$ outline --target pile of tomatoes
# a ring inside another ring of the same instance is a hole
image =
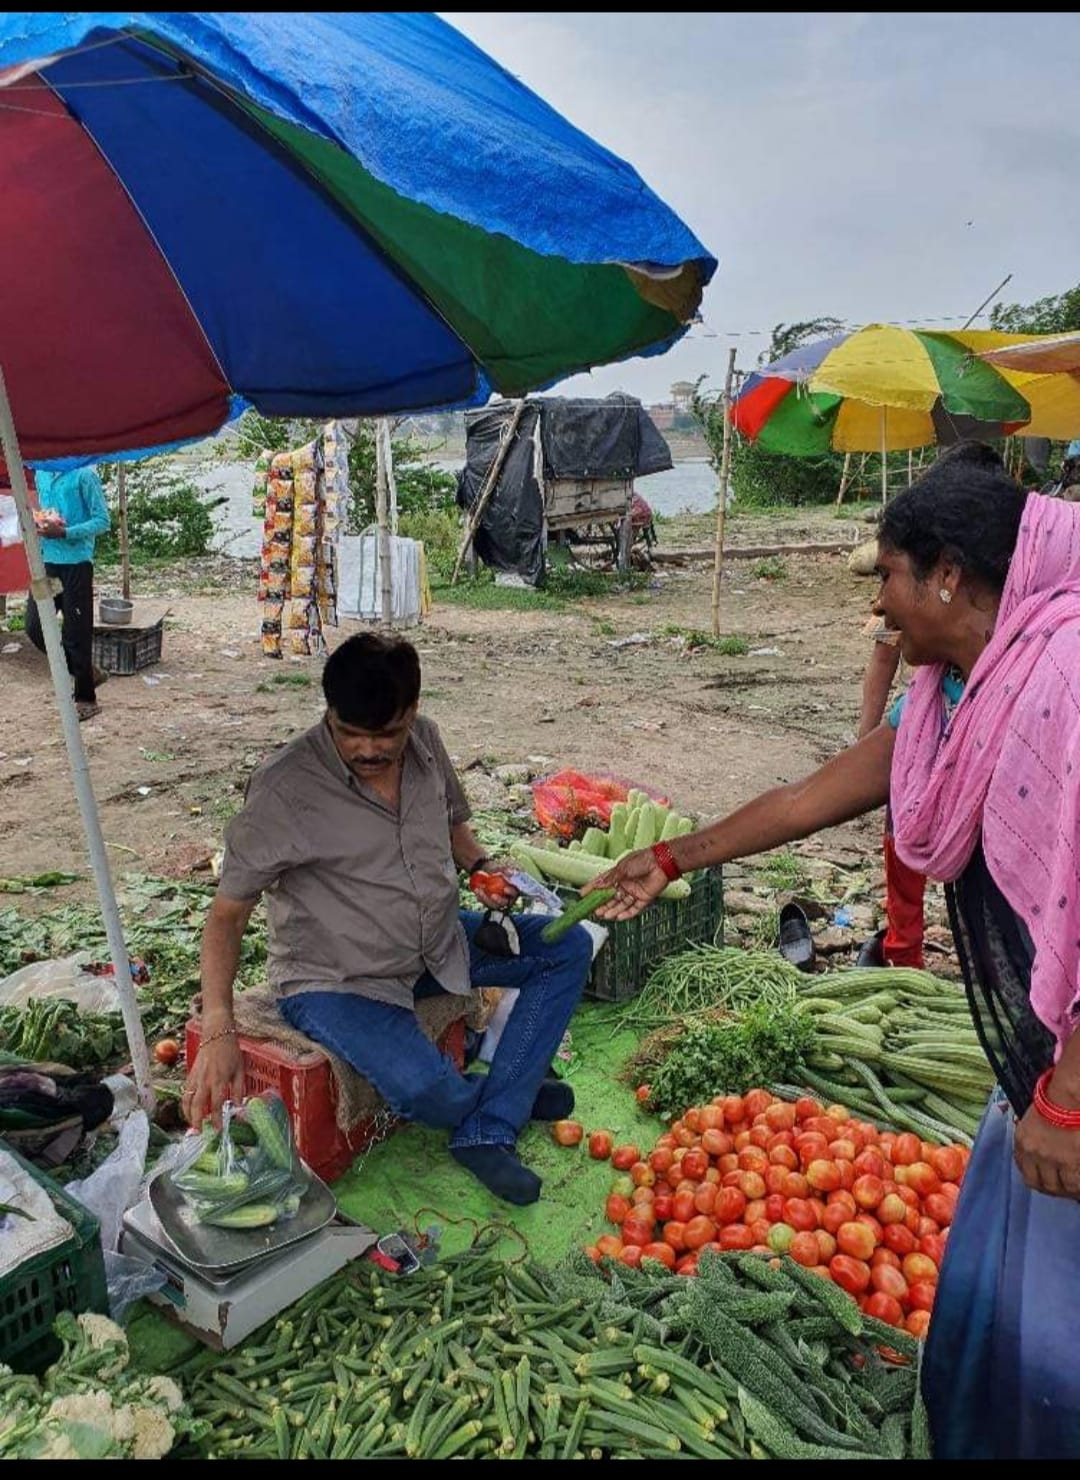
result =
[[[633,1267],[650,1258],[683,1275],[694,1275],[701,1250],[742,1250],[789,1257],[850,1293],[868,1314],[919,1337],[926,1335],[947,1238],[969,1153],[963,1146],[933,1146],[912,1133],[896,1133],[857,1119],[842,1104],[825,1106],[808,1097],[791,1104],[759,1088],[740,1096],[726,1096],[685,1112],[644,1156],[634,1145],[613,1146],[607,1132],[593,1132],[589,1152],[622,1170],[606,1201],[606,1216],[619,1232],[602,1236],[587,1250],[594,1259],[613,1258]]]

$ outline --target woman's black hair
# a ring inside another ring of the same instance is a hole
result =
[[[1003,589],[1016,542],[1026,494],[1008,474],[996,452],[984,443],[966,442],[948,450],[912,486],[897,496],[886,508],[879,529],[880,544],[909,556],[916,577],[922,581],[943,558],[957,565],[969,581],[998,595]]]
[[[420,661],[416,650],[408,641],[366,633],[353,636],[339,646],[329,658],[323,670],[322,685],[327,705],[344,724],[370,732],[382,731],[418,703],[421,681]]]

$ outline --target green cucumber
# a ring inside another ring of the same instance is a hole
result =
[[[546,944],[554,944],[563,938],[574,926],[583,921],[614,897],[616,891],[610,887],[591,891],[568,905],[561,915],[554,918],[541,932],[541,939]]]

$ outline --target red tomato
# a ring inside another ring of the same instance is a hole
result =
[[[716,1183],[702,1182],[693,1197],[693,1205],[696,1212],[701,1215],[712,1216],[720,1190]]]
[[[882,1225],[886,1225],[904,1222],[907,1212],[907,1205],[898,1194],[890,1194],[883,1198],[876,1211],[877,1218]]]
[[[631,1200],[633,1207],[642,1214],[655,1218],[655,1212],[653,1208],[654,1194],[652,1187],[636,1187]]]
[[[819,1249],[819,1262],[823,1265],[828,1265],[837,1252],[837,1244],[835,1236],[820,1227],[814,1234]]]
[[[900,1269],[889,1263],[883,1263],[872,1266],[871,1277],[871,1285],[875,1291],[891,1296],[902,1304],[908,1299],[909,1286]]]
[[[612,1235],[602,1235],[596,1242],[595,1246],[601,1257],[619,1258],[623,1247],[623,1242],[619,1237]]]
[[[610,1222],[620,1226],[627,1216],[631,1205],[626,1198],[618,1194],[613,1193],[608,1196],[605,1206],[605,1215]]]
[[[697,1250],[713,1240],[716,1236],[716,1227],[711,1219],[701,1215],[693,1217],[685,1226],[684,1233],[685,1246],[691,1250]]]
[[[897,1186],[896,1196],[910,1208],[918,1209],[920,1201],[920,1195],[908,1182]],[[909,1173],[914,1168],[908,1168]]]
[[[612,1153],[611,1160],[614,1167],[621,1171],[629,1171],[641,1158],[637,1147],[631,1144],[625,1144],[616,1147]]]
[[[680,1220],[670,1220],[663,1225],[662,1232],[663,1240],[677,1251],[685,1251],[685,1223]]]
[[[899,1255],[883,1246],[879,1246],[875,1250],[871,1260],[871,1267],[875,1267],[880,1264],[888,1264],[897,1270],[901,1270],[901,1260]]]
[[[739,1188],[723,1188],[717,1198],[713,1213],[714,1220],[722,1227],[737,1223],[744,1217],[747,1204],[746,1196]]]
[[[640,1104],[647,1104],[651,1094],[651,1088],[649,1084],[643,1083],[638,1086],[635,1090],[635,1099]]]
[[[841,1253],[868,1262],[872,1256],[877,1243],[872,1230],[862,1223],[850,1221],[839,1226],[836,1235],[838,1247]]]
[[[769,1194],[765,1200],[765,1211],[764,1216],[772,1223],[782,1221],[785,1200],[779,1193]]]
[[[749,1201],[760,1199],[766,1196],[768,1189],[764,1178],[759,1172],[747,1171],[739,1174],[738,1186]]]
[[[960,1183],[963,1174],[964,1164],[961,1147],[956,1146],[947,1146],[943,1147],[933,1147],[927,1160],[943,1182]]]
[[[596,1245],[586,1245],[585,1252],[594,1264],[599,1264],[601,1257],[601,1253]]]
[[[739,1170],[763,1174],[769,1163],[768,1155],[763,1148],[751,1144],[738,1153],[738,1160]]]
[[[757,1115],[765,1113],[774,1102],[774,1098],[767,1090],[756,1088],[749,1091],[743,1098],[744,1117],[752,1121]]]
[[[801,1173],[793,1172],[787,1172],[781,1190],[786,1198],[808,1198],[810,1190],[809,1185],[806,1179]]]
[[[822,1221],[822,1228],[829,1233],[835,1235],[840,1227],[851,1219],[851,1213],[845,1205],[829,1203],[826,1208]]]
[[[754,1147],[764,1150],[772,1139],[773,1134],[763,1122],[751,1127],[749,1134],[749,1147]]]
[[[870,1287],[871,1271],[866,1261],[843,1254],[836,1254],[829,1262],[829,1270],[835,1283],[851,1295],[859,1295]]]
[[[930,1321],[930,1315],[928,1311],[917,1309],[910,1312],[905,1319],[904,1326],[909,1334],[919,1339],[925,1339],[929,1329]]]
[[[830,1155],[836,1160],[843,1160],[853,1162],[858,1152],[854,1142],[845,1135],[830,1143]]]
[[[952,1223],[954,1214],[954,1207],[951,1199],[942,1193],[934,1193],[926,1198],[923,1205],[926,1216],[934,1220],[942,1227],[947,1227]]]
[[[841,1174],[834,1161],[820,1158],[810,1162],[806,1169],[806,1178],[811,1188],[826,1193],[841,1189]]]
[[[857,1179],[866,1176],[873,1176],[879,1179],[884,1177],[886,1162],[880,1151],[876,1149],[867,1149],[859,1153],[855,1160],[854,1165]]]
[[[576,1121],[564,1119],[554,1122],[552,1130],[553,1137],[558,1144],[565,1147],[572,1147],[577,1145],[582,1141],[584,1134],[584,1127]]]
[[[639,1268],[643,1254],[642,1247],[635,1245],[628,1245],[624,1247],[619,1256],[620,1262],[632,1268]]]
[[[889,1225],[884,1229],[883,1240],[885,1247],[898,1255],[902,1258],[912,1253],[916,1246],[916,1238],[914,1233],[903,1223]]]
[[[677,1144],[674,1136],[669,1132],[664,1132],[657,1140],[655,1149],[665,1148],[674,1150]]]
[[[769,1128],[775,1132],[790,1130],[795,1126],[797,1115],[797,1106],[781,1101],[776,1101],[765,1110],[765,1121]]]
[[[808,1200],[815,1213],[816,1225],[819,1228],[823,1226],[823,1221],[826,1210],[826,1203],[819,1197],[811,1197]]]
[[[685,1149],[695,1146],[698,1142],[698,1136],[684,1125],[679,1124],[677,1129],[673,1132],[675,1138],[676,1146]]]
[[[908,1166],[905,1185],[916,1192],[920,1198],[941,1190],[941,1179],[932,1165],[922,1161],[918,1161]]]
[[[937,1264],[926,1254],[917,1251],[907,1254],[903,1261],[903,1271],[906,1279],[913,1285],[920,1283],[937,1283],[939,1272]]]
[[[745,1176],[750,1175],[736,1169],[721,1176],[721,1187],[741,1187],[742,1180]]]
[[[176,1063],[180,1055],[180,1044],[175,1038],[166,1038],[156,1043],[154,1049],[155,1060],[160,1064],[168,1066]]]
[[[657,1147],[649,1155],[649,1163],[660,1177],[669,1171],[674,1163],[674,1152],[671,1147]]]
[[[784,1220],[798,1232],[813,1232],[817,1226],[817,1215],[808,1201],[798,1198],[788,1198],[785,1204],[784,1213]]]
[[[637,1161],[630,1167],[630,1175],[636,1187],[651,1187],[657,1179],[657,1174],[646,1161]]]
[[[815,1266],[820,1262],[818,1244],[815,1235],[810,1232],[800,1232],[795,1235],[788,1252],[796,1262],[808,1268]]]
[[[850,1190],[856,1179],[853,1162],[844,1158],[837,1158],[836,1163],[840,1175],[841,1189]]]
[[[797,1170],[799,1166],[799,1157],[793,1146],[782,1143],[773,1146],[767,1153],[769,1164],[793,1171]]]
[[[760,1218],[746,1224],[754,1239],[754,1247],[762,1245],[768,1248],[767,1242],[770,1226],[768,1219]]]
[[[687,1254],[676,1264],[675,1271],[677,1274],[685,1277],[695,1277],[697,1274],[697,1260],[696,1255],[691,1254]]]
[[[877,1244],[881,1243],[883,1236],[883,1226],[873,1215],[863,1212],[858,1213],[853,1221],[862,1224],[870,1229]]]
[[[654,1235],[655,1220],[636,1216],[632,1211],[623,1222],[621,1228],[622,1240],[624,1244],[643,1246],[653,1241]]]
[[[756,1199],[748,1202],[744,1215],[743,1221],[749,1226],[756,1221],[766,1217],[766,1199]]]
[[[851,1189],[852,1196],[857,1206],[871,1212],[880,1205],[884,1196],[884,1186],[881,1178],[873,1174],[865,1174],[857,1178]]]
[[[732,1130],[734,1142],[734,1149],[737,1152],[752,1144],[751,1135],[751,1129],[744,1127],[736,1132],[733,1126]]]
[[[726,1132],[717,1128],[708,1128],[703,1133],[701,1139],[701,1149],[708,1155],[714,1157],[721,1157],[733,1150],[733,1140]]]
[[[669,1269],[674,1269],[676,1261],[674,1250],[667,1242],[652,1242],[642,1247],[642,1258],[656,1260]]]
[[[904,1322],[904,1311],[896,1298],[884,1292],[875,1292],[867,1298],[864,1309],[866,1314],[894,1327],[901,1327]]]
[[[849,1211],[851,1217],[855,1216],[859,1210],[854,1198],[852,1190],[840,1189],[828,1195],[826,1200],[828,1205],[841,1205]]]
[[[724,1117],[722,1108],[715,1104],[710,1104],[701,1108],[699,1119],[703,1137],[705,1132],[723,1130]]]
[[[673,1204],[674,1200],[672,1194],[664,1194],[654,1197],[652,1208],[656,1218],[661,1222],[666,1221],[673,1216]]]
[[[841,1123],[848,1121],[850,1118],[850,1110],[845,1106],[835,1103],[828,1106],[825,1111],[826,1116]]]
[[[922,1281],[910,1285],[908,1305],[911,1310],[923,1311],[928,1312],[932,1310],[937,1290],[936,1282]]]
[[[795,1102],[795,1114],[796,1122],[801,1124],[810,1118],[815,1117],[821,1113],[822,1108],[819,1102],[812,1098],[804,1097]]]
[[[940,1233],[926,1234],[918,1240],[918,1251],[928,1256],[940,1270],[945,1254],[946,1238]]]
[[[729,1130],[733,1123],[741,1122],[744,1118],[743,1104],[742,1097],[735,1095],[725,1096],[721,1105]]]
[[[675,1194],[672,1205],[672,1214],[674,1219],[679,1222],[686,1222],[693,1216],[696,1210],[695,1200],[696,1196],[696,1188],[695,1191],[680,1191]]]
[[[709,1159],[707,1154],[699,1148],[694,1148],[687,1151],[681,1162],[684,1177],[697,1182],[701,1180],[709,1167]]]
[[[701,1128],[701,1107],[692,1107],[683,1114],[682,1122],[687,1129],[699,1135]]]
[[[753,1231],[742,1224],[732,1223],[720,1229],[718,1239],[725,1250],[750,1250],[754,1245],[755,1241]]]
[[[613,1146],[613,1138],[609,1132],[600,1130],[590,1133],[588,1140],[588,1151],[591,1158],[599,1160],[606,1160],[610,1158]]]
[[[796,1138],[794,1149],[798,1154],[800,1165],[805,1169],[812,1161],[827,1157],[829,1143],[823,1135],[805,1132]]]
[[[782,1194],[784,1183],[789,1171],[784,1165],[770,1164],[765,1173],[765,1179],[767,1190],[770,1194]]]
[[[922,1159],[922,1144],[919,1138],[912,1133],[906,1132],[897,1136],[892,1149],[891,1160],[894,1166],[910,1166]]]
[[[738,1170],[738,1155],[733,1151],[725,1154],[718,1158],[717,1167],[721,1174],[725,1175],[730,1172]]]

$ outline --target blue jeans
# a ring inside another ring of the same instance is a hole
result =
[[[526,915],[515,918],[522,951],[515,957],[495,957],[478,950],[472,941],[483,915],[463,911],[461,917],[470,945],[470,976],[473,987],[494,986],[518,990],[520,994],[501,1036],[487,1075],[465,1075],[421,1030],[415,1012],[350,993],[305,992],[280,1000],[281,1013],[293,1027],[351,1064],[373,1086],[398,1116],[451,1131],[451,1148],[493,1143],[514,1146],[584,988],[592,956],[591,937],[580,927],[574,927],[558,942],[548,946],[539,937],[548,917]],[[413,989],[417,999],[443,991],[429,973]]]

